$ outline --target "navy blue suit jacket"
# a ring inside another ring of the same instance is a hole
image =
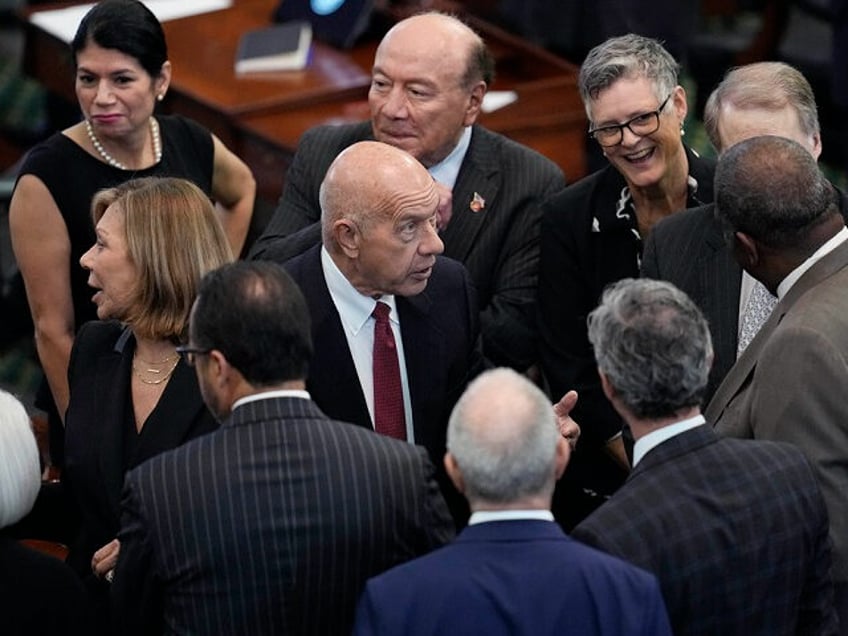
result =
[[[798,449],[790,444],[719,438],[709,425],[702,425],[673,437],[650,450],[634,468],[624,485],[603,505],[574,529],[571,536],[655,573],[660,582],[671,622],[676,636],[704,634],[780,636],[794,634],[835,634],[836,625],[830,569],[831,563],[827,510],[811,467]]]
[[[658,583],[651,574],[569,539],[555,523],[535,520],[486,522],[467,527],[453,543],[423,557],[397,567],[368,581],[357,611],[354,635],[430,636],[449,634],[499,636],[540,636],[566,634],[585,636],[660,636],[671,634]]]

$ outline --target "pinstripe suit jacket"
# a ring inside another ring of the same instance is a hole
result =
[[[714,204],[710,204],[676,213],[663,220],[654,227],[645,244],[641,269],[641,276],[670,282],[683,291],[698,305],[709,323],[715,357],[703,403],[707,404],[716,389],[735,362],[738,333],[739,305],[742,271],[724,240],[721,225],[714,215]]]
[[[777,305],[769,318],[727,375],[708,405],[705,416],[720,435],[791,442],[800,448],[815,467],[828,507],[834,551],[834,582],[843,585],[848,584],[848,437],[845,397],[848,393],[848,243],[844,243],[812,266],[789,290]]]
[[[532,150],[479,126],[474,125],[470,145],[453,189],[453,216],[448,226],[441,234],[445,247],[445,255],[465,264],[477,288],[484,350],[488,358],[498,365],[507,365],[523,370],[536,361],[536,335],[533,326],[538,267],[540,206],[545,198],[565,186],[563,174],[554,163]],[[318,191],[327,169],[339,152],[356,142],[373,139],[370,122],[350,125],[318,127],[307,132],[299,142],[298,151],[286,177],[282,198],[275,214],[252,250],[252,257],[282,262],[320,242]],[[476,192],[486,201],[483,209],[476,213],[469,208]]]
[[[156,620],[163,621],[165,634],[347,634],[351,626],[355,604],[367,578],[451,540],[453,527],[433,478],[433,467],[423,450],[325,417],[311,401],[297,398],[268,398],[239,406],[218,431],[147,462],[128,474],[124,490],[120,556],[112,596],[123,633],[157,633]]]
[[[566,634],[585,636],[662,636],[671,634],[661,593],[655,576],[569,539],[555,523],[535,520],[517,520],[477,524],[465,528],[453,543],[416,560],[401,565],[369,581],[358,608],[354,636],[438,636],[443,634],[499,636],[550,636]]]
[[[800,451],[788,444],[719,438],[707,424],[677,435],[647,452],[612,498],[573,530],[572,536],[657,574],[676,636],[702,634],[778,636],[784,634],[836,634],[830,566],[827,511],[813,472]]]

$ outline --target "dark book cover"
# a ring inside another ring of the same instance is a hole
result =
[[[302,21],[287,22],[246,32],[241,36],[236,54],[235,71],[237,75],[246,73],[291,70],[300,70],[306,67],[312,39],[312,30],[309,21]]]

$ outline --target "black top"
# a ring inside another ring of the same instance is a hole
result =
[[[39,178],[48,189],[60,211],[67,227],[71,247],[69,264],[75,323],[77,329],[85,322],[96,318],[96,308],[90,300],[92,293],[87,284],[88,273],[79,265],[80,256],[94,244],[95,236],[91,216],[91,201],[95,193],[102,189],[116,186],[133,178],[156,176],[183,177],[193,182],[207,194],[211,194],[214,150],[211,135],[207,130],[190,120],[177,116],[157,116],[162,137],[162,158],[158,164],[144,170],[124,170],[113,167],[94,157],[62,133],[56,133],[29,151],[18,176],[31,174]]]

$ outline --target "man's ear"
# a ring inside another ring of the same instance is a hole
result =
[[[454,485],[459,492],[463,494],[465,493],[464,481],[459,467],[453,455],[449,451],[445,454],[443,462],[448,475]]]
[[[611,384],[607,376],[598,368],[598,372],[601,382],[602,389],[604,394],[611,403],[616,394],[614,387]]]
[[[755,268],[762,258],[756,241],[744,232],[737,231],[733,233],[733,251],[735,256],[742,267],[747,270]]]
[[[471,90],[463,122],[464,126],[469,126],[475,123],[481,111],[483,100],[487,90],[487,86],[485,82],[480,80]]]
[[[566,468],[570,460],[571,450],[571,446],[566,438],[560,436],[557,443],[555,459],[555,478],[559,480]]]
[[[332,230],[337,244],[348,258],[357,258],[359,253],[361,236],[358,228],[353,222],[348,219],[343,218],[334,222]]]
[[[219,388],[224,387],[228,383],[231,370],[229,363],[221,352],[216,349],[212,349],[207,356],[207,373],[208,377],[214,385]]]

